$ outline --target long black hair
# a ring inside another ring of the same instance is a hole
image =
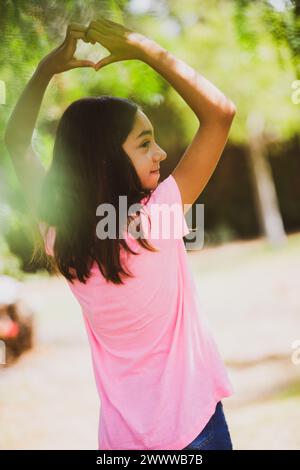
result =
[[[56,233],[53,258],[47,260],[50,271],[60,273],[71,282],[76,278],[85,284],[90,275],[91,264],[96,261],[102,274],[107,280],[117,284],[123,284],[122,275],[132,277],[131,273],[125,270],[120,259],[121,244],[128,253],[136,254],[122,237],[101,239],[96,236],[97,215],[96,209],[100,203],[112,203],[116,210],[117,235],[119,231],[119,220],[118,211],[120,194],[127,196],[127,206],[139,202],[144,198],[148,201],[153,190],[143,188],[134,166],[122,145],[133,128],[137,111],[142,108],[130,99],[104,95],[98,97],[85,97],[72,102],[64,112],[58,124],[51,165],[44,178],[38,208],[38,219],[46,222],[48,227],[55,226]],[[136,238],[139,244],[150,251],[156,251],[145,238]],[[127,223],[132,222],[132,217],[128,214]]]

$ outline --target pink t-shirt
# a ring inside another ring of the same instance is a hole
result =
[[[190,233],[181,207],[181,195],[175,178],[170,174],[152,193],[145,210],[152,210],[153,204],[175,204],[177,209],[176,225],[180,236],[163,237],[161,231],[152,238],[153,221],[146,238],[161,251],[155,253],[142,248],[130,234],[127,238],[129,245],[141,254],[126,256],[127,266],[135,277],[125,279],[125,285],[116,285],[105,280],[96,264],[92,268],[92,275],[85,285],[77,281],[69,286],[81,306],[85,325],[90,345],[96,384],[101,404],[98,433],[98,450],[125,449],[171,450],[182,449],[195,439],[205,426],[213,414],[218,401],[233,394],[234,390],[215,342],[205,315],[200,307],[197,290],[182,237]],[[51,255],[55,232],[53,228],[45,245]],[[149,226],[141,213],[143,227]]]

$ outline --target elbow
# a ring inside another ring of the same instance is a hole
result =
[[[222,122],[229,124],[230,126],[236,114],[237,110],[237,109],[234,103],[230,100],[228,100],[228,101],[224,107],[222,108],[221,117],[220,115]]]
[[[237,111],[237,109],[235,105],[232,101],[228,99],[216,108],[214,110],[208,117],[206,114],[205,118],[199,119],[200,125],[207,124],[219,124],[222,126],[230,127]]]
[[[227,113],[228,112],[230,116],[234,117],[237,111],[237,108],[235,104],[230,100],[228,104],[228,109]]]

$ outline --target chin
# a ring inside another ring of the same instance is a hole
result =
[[[147,189],[152,189],[150,190],[156,189],[159,183],[158,181],[155,183],[151,183],[149,184]]]
[[[147,183],[143,183],[143,185],[142,183],[143,189],[148,189],[152,190],[156,188],[157,187],[159,183],[159,179],[157,177],[156,181],[147,181]]]

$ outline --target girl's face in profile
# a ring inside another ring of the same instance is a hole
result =
[[[143,189],[155,189],[158,184],[160,173],[154,171],[160,168],[160,164],[167,156],[166,152],[155,142],[154,135],[154,130],[148,118],[142,111],[138,110],[136,114],[135,123],[133,128],[122,146],[123,148],[130,158],[140,179]]]

